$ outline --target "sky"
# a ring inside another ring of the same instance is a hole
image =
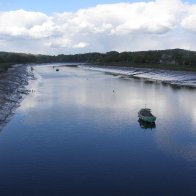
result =
[[[39,54],[69,54],[91,52],[106,52],[115,50],[120,52],[125,51],[155,50],[162,49],[181,48],[191,50],[196,50],[196,0],[121,0],[83,0],[79,1],[73,0],[66,1],[60,0],[52,0],[48,1],[44,0],[0,0],[0,51],[19,52]]]
[[[81,1],[75,0],[55,0],[57,1],[51,0],[25,0],[0,0],[1,11],[6,11],[13,10],[22,9],[30,11],[38,11],[43,12],[49,14],[56,12],[64,12],[66,11],[71,12],[76,11],[80,9],[83,9],[95,6],[99,4],[107,4],[123,2],[138,2],[138,0],[122,0],[124,1],[116,0],[79,0]],[[146,0],[145,0],[146,2],[148,1]]]

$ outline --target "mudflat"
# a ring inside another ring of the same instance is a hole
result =
[[[14,65],[6,71],[0,73],[0,131],[4,125],[14,111],[15,109],[20,103],[22,99],[24,94],[28,94],[28,90],[26,89],[26,85],[28,85],[28,80],[33,78],[33,74],[30,70],[26,65]]]

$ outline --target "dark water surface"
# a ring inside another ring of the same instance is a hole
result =
[[[112,195],[126,196],[135,195],[163,196],[196,195],[196,90],[175,88],[160,84],[150,83],[137,79],[126,79],[98,72],[69,67],[60,68],[59,73],[49,65],[35,67],[38,79],[31,84],[29,88],[34,89],[33,93],[27,95],[11,120],[0,134],[0,195],[5,196],[82,196],[104,196]],[[138,122],[137,113],[145,104],[152,109],[153,113],[157,116],[156,128],[148,128]]]

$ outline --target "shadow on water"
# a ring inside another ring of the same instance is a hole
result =
[[[156,123],[149,123],[144,121],[140,119],[138,121],[141,128],[144,129],[155,129],[156,127]]]

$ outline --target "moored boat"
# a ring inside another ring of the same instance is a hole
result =
[[[151,109],[147,108],[145,108],[141,109],[138,113],[138,115],[139,119],[149,123],[154,123],[156,121],[156,117],[151,113]]]

